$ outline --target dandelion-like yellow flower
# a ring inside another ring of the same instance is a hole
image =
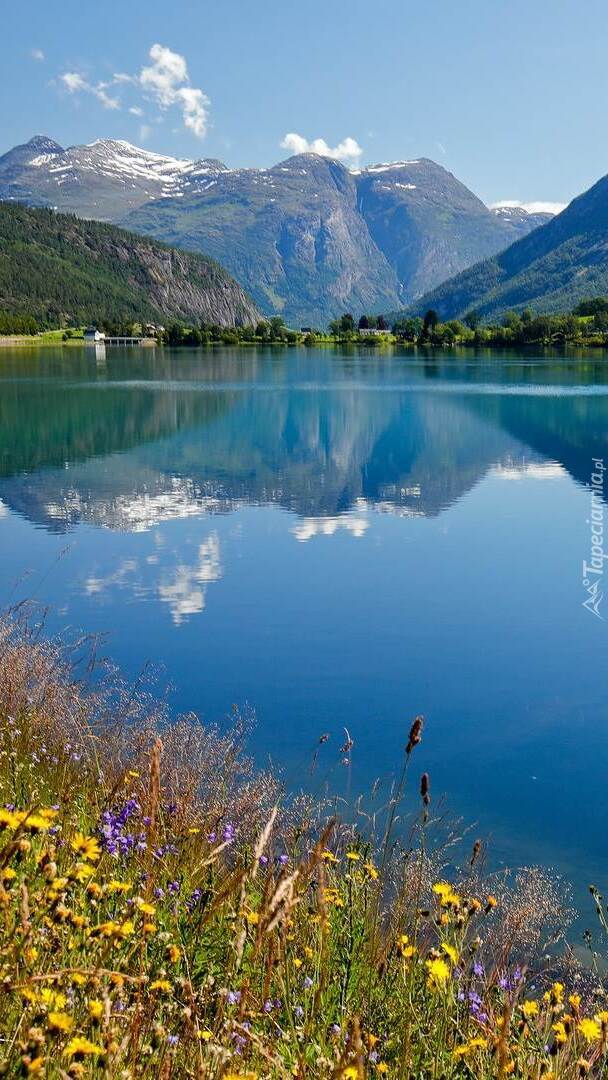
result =
[[[28,1075],[34,1075],[40,1072],[44,1066],[46,1060],[44,1056],[40,1055],[32,1059],[26,1066],[27,1071]]]
[[[212,1031],[206,1029],[198,1032],[198,1038],[201,1040],[206,1042],[210,1041],[213,1037]]]
[[[523,1013],[526,1018],[531,1018],[539,1014],[539,1006],[537,1001],[533,1000],[527,1000],[522,1003],[521,1009]]]
[[[53,1011],[48,1014],[48,1026],[53,1030],[63,1032],[69,1032],[73,1026],[74,1021],[69,1015],[63,1012]]]
[[[172,963],[177,963],[181,956],[181,951],[177,945],[173,944],[169,944],[167,947],[167,954],[169,958]]]
[[[322,853],[321,857],[324,861],[338,864],[339,860],[333,852],[327,850]]]
[[[578,1024],[578,1030],[585,1040],[589,1042],[593,1042],[599,1040],[601,1037],[601,1027],[595,1020],[588,1018],[583,1018]]]
[[[346,858],[351,861],[360,861],[361,857],[360,853],[354,851],[350,851],[346,853]]]
[[[426,961],[426,966],[428,973],[428,986],[432,989],[438,989],[442,988],[450,977],[450,970],[447,964],[444,960],[439,958]]]
[[[567,1041],[567,1034],[564,1023],[560,1021],[552,1025],[552,1029],[554,1033],[556,1042],[561,1045]]]
[[[379,876],[379,872],[373,863],[369,862],[364,862],[364,868],[368,876],[372,880],[378,880]]]
[[[581,1001],[581,996],[578,994],[571,994],[568,999],[570,1006],[576,1011],[580,1007]]]
[[[71,841],[71,848],[84,859],[93,862],[99,861],[101,850],[99,842],[95,837],[86,837],[83,833],[77,832]]]
[[[172,987],[170,981],[163,979],[155,979],[150,985],[150,990],[159,990],[165,992],[171,991]]]
[[[487,1040],[482,1037],[475,1037],[467,1042],[456,1047],[453,1052],[453,1056],[457,1058],[461,1058],[469,1055],[477,1050],[485,1049],[487,1046]]]
[[[341,1074],[342,1080],[357,1080],[359,1073],[358,1066],[353,1065],[345,1067]]]
[[[103,1002],[96,999],[88,1001],[88,1010],[90,1018],[97,1020],[103,1016],[104,1009]]]
[[[448,943],[443,942],[442,945],[442,949],[444,953],[448,956],[454,966],[458,961],[458,953],[455,947]]]
[[[131,883],[118,880],[112,880],[106,885],[107,892],[111,894],[118,893],[128,893],[132,888]]]
[[[389,1072],[389,1067],[387,1063],[383,1061],[381,1061],[376,1064],[376,1071],[381,1074],[385,1074]]]
[[[79,1056],[98,1056],[103,1053],[103,1048],[84,1037],[76,1036],[70,1040],[65,1049],[64,1054],[70,1057]]]

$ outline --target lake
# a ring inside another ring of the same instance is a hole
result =
[[[320,786],[349,797],[397,771],[413,715],[423,712],[427,721],[415,768],[429,770],[434,798],[447,793],[447,808],[490,842],[493,862],[549,864],[580,884],[607,884],[606,832],[608,745],[607,623],[584,605],[583,562],[589,559],[592,459],[608,460],[608,356],[391,352],[244,349],[208,351],[54,349],[0,352],[0,521],[2,606],[28,596],[52,607],[48,627],[107,634],[103,648],[131,679],[149,662],[162,667],[172,706],[221,723],[234,702],[256,710],[251,747],[257,761],[279,766],[289,788]],[[354,740],[349,766],[342,764],[345,726]],[[311,755],[324,732],[330,735],[311,776]]]

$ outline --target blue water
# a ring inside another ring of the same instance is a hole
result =
[[[254,707],[257,722],[250,746],[258,762],[279,766],[290,789],[304,785],[352,796],[398,769],[412,716],[422,711],[428,719],[415,767],[429,770],[435,805],[445,792],[447,810],[489,841],[494,863],[545,863],[578,882],[607,885],[606,838],[608,744],[607,623],[583,608],[582,563],[588,556],[591,459],[608,458],[608,357],[444,354],[374,356],[332,351],[224,350],[215,352],[131,350],[11,352],[0,354],[0,525],[2,605],[30,595],[52,608],[48,627],[106,634],[104,649],[131,679],[149,662],[162,667],[172,706],[221,723],[233,703]],[[313,777],[308,766],[320,734],[329,733]],[[355,741],[349,767],[341,764],[345,726]]]

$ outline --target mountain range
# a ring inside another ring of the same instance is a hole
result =
[[[350,171],[337,161],[313,154],[297,155],[268,169],[231,169],[215,158],[192,161],[158,155],[119,140],[105,140],[65,149],[46,136],[38,136],[0,156],[0,199],[50,207],[123,226],[181,248],[210,255],[230,272],[267,315],[280,314],[290,323],[322,325],[345,310],[376,312],[405,307],[461,270],[500,251],[551,218],[518,208],[491,210],[448,171],[427,158],[396,162]]]
[[[424,296],[414,305],[413,310],[420,314],[432,307],[444,319],[460,317],[474,309],[484,319],[495,319],[508,311],[530,307],[540,313],[555,313],[569,311],[583,298],[608,294],[608,176],[601,179],[586,192],[576,198],[558,215],[496,256],[478,263]]]
[[[76,322],[162,322],[171,318],[212,322],[227,326],[254,322],[260,317],[256,307],[240,286],[216,262],[202,255],[176,250],[152,240],[104,223],[82,220],[50,210],[0,202],[0,309],[7,315],[31,317],[39,323],[56,324],[66,319]]]

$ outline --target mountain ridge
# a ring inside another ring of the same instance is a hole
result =
[[[82,217],[109,221],[185,249],[209,254],[226,267],[268,315],[280,314],[293,323],[323,324],[345,310],[376,312],[403,307],[454,273],[498,251],[540,223],[542,215],[501,215],[490,209],[442,166],[424,158],[375,165],[351,171],[337,161],[314,154],[296,155],[266,169],[232,169],[216,159],[186,160],[151,153],[122,140],[107,139],[65,149],[46,136],[38,136],[0,157],[0,198],[72,212]]]
[[[530,307],[548,314],[570,310],[580,299],[608,293],[608,174],[572,201],[562,212],[536,230],[512,244],[500,254],[476,264],[426,294],[410,308],[417,314],[429,308],[435,309],[441,318],[456,318],[473,309],[484,318],[496,318],[507,311]]]

